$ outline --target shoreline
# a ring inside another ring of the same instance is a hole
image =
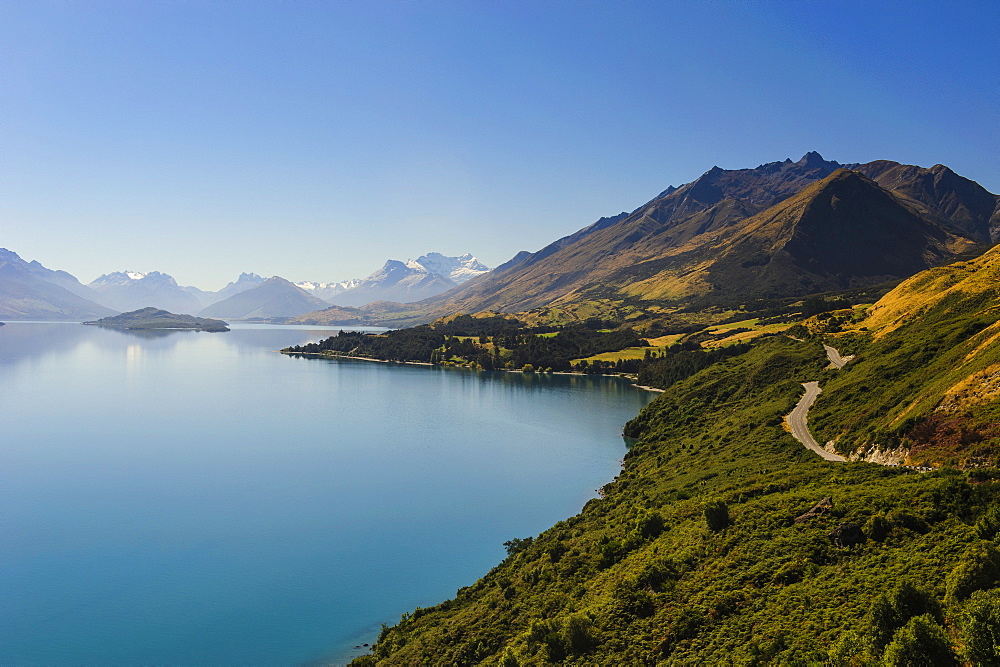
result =
[[[463,368],[474,370],[466,366],[448,366],[426,362],[390,360],[340,354],[331,354],[324,352],[287,352],[283,350],[278,350],[280,354],[323,358],[346,359],[392,364],[416,365],[445,368]],[[548,373],[534,371],[530,374],[545,375],[564,375],[609,377],[627,380],[634,388],[655,393],[662,393],[666,390],[644,385],[638,385],[633,378],[618,374],[594,373],[585,373],[574,371],[552,371]],[[493,372],[524,373],[521,369],[492,369]]]

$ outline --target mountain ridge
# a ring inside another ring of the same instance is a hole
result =
[[[517,312],[593,298],[642,299],[644,295],[630,285],[659,277],[661,297],[671,298],[669,283],[679,280],[675,298],[711,293],[711,283],[693,285],[688,273],[703,273],[707,259],[701,254],[699,261],[685,266],[682,260],[699,258],[695,251],[700,244],[721,243],[719,237],[741,226],[845,166],[810,151],[799,160],[766,163],[754,169],[726,170],[714,167],[692,182],[666,191],[628,214],[605,218],[538,251],[503,264],[485,277],[416,304],[408,310],[420,310],[430,320],[450,313],[487,311]],[[994,201],[994,211],[986,219],[996,218],[1000,198],[962,177],[937,179],[939,195],[963,188],[970,191],[953,197],[955,203],[932,206],[917,199],[917,194],[927,200],[929,190],[906,185],[930,170],[884,161],[853,166],[863,174],[868,169],[875,177],[869,180],[892,197],[912,215],[922,219],[919,227],[934,237],[942,234],[937,228],[947,227],[948,234],[961,236],[984,249],[988,242],[983,230],[983,209]],[[940,261],[951,259],[953,251],[945,249]],[[975,208],[961,202],[979,201]],[[899,279],[907,276],[892,274],[887,279]],[[609,279],[616,273],[622,280]]]

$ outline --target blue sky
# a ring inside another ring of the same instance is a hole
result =
[[[998,2],[503,2],[133,2],[0,2],[0,245],[89,282],[102,273],[123,269],[168,272],[181,283],[217,290],[244,270],[302,280],[341,280],[366,275],[388,258],[407,259],[427,252],[472,253],[494,266],[522,249],[535,250],[600,218],[637,207],[668,186],[689,182],[714,165],[738,169],[817,151],[842,163],[889,159],[926,166],[942,163],[1000,193],[1000,57],[995,34],[1000,15]]]

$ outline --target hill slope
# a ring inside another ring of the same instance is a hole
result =
[[[67,272],[49,270],[36,261],[26,262],[14,252],[0,248],[0,317],[8,319],[37,320],[81,320],[115,314],[113,310],[97,303],[92,298],[96,295]]]
[[[761,292],[794,293],[826,289],[828,285],[871,284],[881,278],[903,278],[931,264],[949,261],[964,249],[990,242],[998,215],[998,197],[941,166],[928,170],[887,161],[850,166],[862,174],[869,173],[868,187],[844,185],[836,202],[826,201],[827,213],[841,213],[839,219],[816,210],[800,224],[815,226],[805,235],[820,241],[836,240],[837,254],[802,242],[785,247],[797,269],[786,275],[770,270],[770,278],[761,282],[758,268],[771,258],[754,254],[777,240],[773,237],[754,237],[753,224],[761,234],[794,221],[776,219],[809,207],[810,202],[797,201],[798,207],[782,206],[790,198],[807,196],[808,186],[832,177],[843,166],[811,152],[798,161],[768,163],[753,169],[725,170],[715,167],[690,184],[670,189],[629,214],[606,218],[535,253],[523,254],[485,276],[419,304],[430,316],[487,310],[511,312],[596,299],[668,300],[723,293],[725,298],[745,298]],[[846,247],[869,251],[887,239],[899,244],[903,233],[917,235],[904,243],[936,245],[922,261],[906,260],[880,273],[869,266],[859,266]],[[716,274],[730,277],[718,285],[706,273],[713,252],[721,247],[727,251],[727,263],[713,262]],[[807,275],[812,285],[800,284],[800,273],[813,274],[812,261],[820,262],[819,280]]]
[[[201,310],[198,316],[238,320],[292,317],[306,312],[329,307],[328,303],[310,294],[286,280],[275,276],[253,287],[232,295]]]
[[[1000,649],[981,639],[1000,633],[1000,468],[942,469],[922,474],[905,468],[824,461],[798,444],[782,426],[802,391],[801,382],[819,380],[824,389],[809,421],[817,431],[883,432],[901,417],[913,428],[921,418],[944,409],[955,427],[977,433],[978,456],[996,463],[1000,436],[976,430],[1000,412],[996,365],[1000,359],[1000,307],[994,278],[1000,249],[971,262],[919,274],[883,299],[860,328],[833,343],[859,357],[842,370],[823,370],[827,360],[818,341],[771,337],[668,388],[625,428],[637,441],[626,456],[622,473],[577,515],[532,538],[512,539],[507,559],[452,600],[404,615],[398,626],[384,629],[372,655],[355,660],[356,665],[461,664],[907,664],[905,655],[923,657],[930,664],[955,664],[959,656],[977,665],[1000,662]],[[935,298],[942,279],[955,288]],[[901,320],[907,298],[917,309]],[[961,395],[959,409],[951,410],[951,398]]]

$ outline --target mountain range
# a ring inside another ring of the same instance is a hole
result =
[[[432,252],[407,262],[389,259],[382,268],[363,279],[357,279],[336,283],[298,282],[297,286],[307,290],[316,296],[337,306],[360,306],[377,301],[388,301],[408,303],[432,297],[491,270],[469,253],[454,258]]]
[[[669,188],[630,213],[604,218],[533,253],[522,252],[491,272],[447,292],[400,310],[432,319],[449,313],[487,311],[516,312],[600,302],[643,306],[652,302],[683,304],[696,300],[712,303],[795,296],[872,285],[898,279],[964,255],[979,253],[1000,237],[1000,197],[939,164],[929,169],[883,160],[862,164],[839,164],[810,151],[799,160],[767,163],[752,169],[725,170],[715,166],[690,184]]]
[[[470,254],[454,257],[431,253],[406,262],[388,260],[383,268],[365,278],[336,283],[290,282],[277,276],[267,279],[254,273],[242,273],[237,280],[214,292],[190,286],[180,286],[172,276],[157,271],[149,272],[122,271],[104,274],[86,286],[66,272],[47,269],[36,261],[26,262],[10,250],[0,250],[0,316],[9,319],[89,319],[152,306],[174,312],[221,316],[231,319],[262,319],[285,318],[330,306],[329,298],[350,305],[386,300],[397,302],[415,301],[436,295],[489,270]]]
[[[36,261],[27,262],[12,251],[0,247],[0,317],[7,319],[36,320],[56,320],[60,319],[81,320],[112,315],[116,311],[97,303],[98,295],[64,271],[54,271],[46,268]]]
[[[402,326],[461,312],[528,313],[537,319],[642,319],[653,322],[681,309],[737,309],[761,302],[891,284],[925,269],[979,254],[1000,238],[1000,198],[941,164],[926,168],[886,160],[841,164],[811,151],[795,162],[790,159],[732,171],[715,167],[681,187],[669,187],[635,210],[604,218],[533,253],[523,251],[492,271],[469,255],[449,258],[434,252],[406,262],[391,260],[366,278],[340,282],[292,282],[245,273],[217,293],[180,286],[167,274],[123,272],[103,275],[86,288],[69,275],[40,267],[8,269],[0,311],[1,317],[91,317],[102,314],[94,307],[127,310],[152,305],[174,311],[228,318],[288,318],[318,324],[380,324]],[[71,293],[45,296],[55,286]],[[44,305],[49,297],[64,305]]]
[[[537,535],[507,540],[507,557],[477,581],[469,581],[449,600],[402,615],[397,625],[383,628],[370,653],[354,659],[352,666],[420,664],[575,665],[1000,665],[1000,492],[1000,314],[997,287],[1000,276],[1000,245],[976,257],[925,270],[901,282],[873,305],[847,310],[844,330],[814,316],[793,335],[768,335],[695,372],[675,376],[624,430],[634,441],[624,456],[620,474],[576,513]],[[823,459],[797,441],[789,428],[806,379],[822,390],[809,412],[808,428],[840,461]],[[668,358],[679,368],[706,351],[681,351]],[[846,366],[831,365],[830,346],[852,356]]]

